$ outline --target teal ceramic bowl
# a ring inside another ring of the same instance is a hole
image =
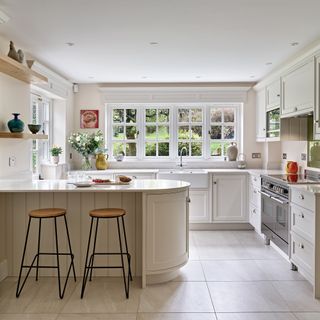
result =
[[[41,125],[39,124],[28,124],[28,127],[31,132],[31,133],[35,134],[39,132],[41,128]]]

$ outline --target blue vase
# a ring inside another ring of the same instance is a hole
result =
[[[17,113],[12,113],[12,114],[14,117],[15,118],[11,120],[7,123],[9,130],[13,133],[18,133],[23,132],[24,128],[24,122],[17,117],[21,114]]]

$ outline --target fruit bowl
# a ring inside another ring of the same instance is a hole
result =
[[[28,127],[31,132],[31,133],[35,134],[39,132],[41,128],[41,125],[39,124],[28,124]]]

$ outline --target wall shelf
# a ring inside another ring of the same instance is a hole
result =
[[[4,73],[12,77],[29,84],[46,83],[48,82],[48,78],[30,69],[24,65],[18,62],[7,56],[1,55],[0,56],[0,72]]]
[[[0,138],[13,139],[30,139],[34,140],[43,139],[48,139],[48,135],[42,134],[21,133],[20,133],[2,132],[0,132]]]

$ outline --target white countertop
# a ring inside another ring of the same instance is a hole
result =
[[[156,191],[175,190],[187,188],[191,185],[188,182],[172,180],[158,180],[154,179],[152,180],[133,180],[129,185],[94,185],[90,187],[77,187],[66,180],[48,180],[26,181],[6,181],[4,180],[0,181],[0,192],[141,192]]]
[[[310,184],[308,185],[299,184],[295,185],[290,185],[290,188],[294,188],[299,190],[308,192],[312,193],[316,195],[320,195],[320,184]]]

